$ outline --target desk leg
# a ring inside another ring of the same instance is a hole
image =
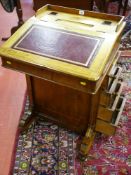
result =
[[[26,75],[27,88],[29,100],[28,98],[27,102],[26,106],[27,104],[27,110],[25,110],[25,114],[21,120],[19,125],[21,133],[22,132],[23,132],[27,130],[28,130],[29,126],[34,122],[35,119],[36,121],[36,117],[37,118],[35,113],[34,112],[34,101],[33,97],[32,82],[32,77],[28,75]]]
[[[32,77],[28,75],[26,75],[27,90],[28,94],[27,106],[27,110],[25,110],[25,116],[27,117],[24,117],[21,119],[19,127],[20,127],[20,131],[22,132],[27,131],[29,127],[36,119],[36,114],[34,114],[34,109],[33,111],[34,107],[34,101],[33,97],[32,82]]]
[[[87,131],[83,139],[82,138],[82,142],[80,148],[80,153],[79,157],[82,161],[82,158],[84,160],[88,153],[94,141],[95,136],[96,134],[93,130],[93,129],[89,127],[87,130]]]

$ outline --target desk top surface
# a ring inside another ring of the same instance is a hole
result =
[[[33,53],[37,55],[46,56],[46,57],[59,60],[82,66],[89,67],[101,44],[102,39],[97,37],[93,37],[89,36],[81,35],[77,33],[70,32],[45,26],[44,27],[40,25],[34,25],[28,30],[27,34],[22,36],[22,38],[12,47],[15,49],[21,50],[29,53]]]
[[[118,38],[121,33],[124,26],[123,18],[119,16],[105,15],[105,19],[101,14],[97,15],[97,13],[86,11],[80,10],[48,5],[38,11],[35,16],[31,18],[0,48],[0,55],[35,65],[48,68],[57,71],[83,78],[90,80],[95,81],[99,79],[108,60],[114,46]]]

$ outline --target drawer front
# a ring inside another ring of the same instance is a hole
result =
[[[101,133],[103,133],[110,136],[113,135],[114,135],[115,131],[116,131],[116,127],[111,124],[108,123],[102,120],[98,119],[96,121],[96,126],[95,130]]]
[[[110,136],[111,135],[115,134],[116,129],[121,116],[121,114],[123,110],[126,99],[122,97],[120,97],[116,106],[116,108],[112,113],[112,115],[109,123],[109,121],[106,121],[101,118],[97,118],[96,122],[96,126],[95,130],[99,132],[103,133]],[[105,117],[106,115],[107,114],[109,113],[105,113]]]
[[[109,121],[110,122],[112,118],[113,114],[117,107],[117,104],[121,95],[121,92],[123,87],[123,83],[121,82],[117,82],[117,83],[114,89],[114,92],[110,93],[110,91],[104,92],[101,93],[100,100],[100,104],[98,110],[97,118],[101,119],[105,121]]]
[[[111,69],[110,73],[108,74],[108,78],[107,91],[108,89],[109,93],[113,93],[115,88],[117,87],[115,87],[117,82],[120,78],[121,72],[122,72],[122,68],[118,66],[114,66],[116,67],[113,67],[113,69]]]
[[[29,75],[44,79],[61,85],[82,91],[86,93],[94,93],[96,87],[95,82],[92,86],[92,82],[78,77],[76,77],[62,73],[56,72],[58,71],[53,71],[50,69],[45,68],[38,66],[34,66],[30,64],[26,64],[19,61],[13,60],[9,58],[2,58],[2,66],[6,67],[7,68],[19,71]]]
[[[121,94],[123,86],[123,83],[119,81],[115,81],[114,79],[115,83],[116,84],[113,83],[109,90],[105,90],[101,91],[100,100],[100,105],[102,105],[106,107],[110,107],[113,101],[113,98],[114,100],[116,96]]]
[[[121,82],[120,74],[121,76],[122,68],[119,66],[113,65],[110,71],[105,78],[103,84],[103,89],[105,90],[109,90],[109,88],[111,93],[113,91],[113,87],[119,79]]]

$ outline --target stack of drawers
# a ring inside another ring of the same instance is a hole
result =
[[[95,130],[110,136],[111,135],[115,134],[116,129],[118,125],[123,108],[125,103],[125,99],[121,93],[122,92],[123,84],[122,79],[121,81],[120,75],[122,71],[122,68],[114,64],[108,74],[105,79],[106,85],[104,85],[104,88],[102,88],[100,96],[100,104],[98,110],[97,118],[96,122],[96,126]]]

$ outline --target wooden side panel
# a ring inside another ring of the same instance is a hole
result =
[[[90,112],[90,106],[91,96],[88,94],[63,86],[44,80],[42,80],[38,78],[33,78],[32,81],[32,88],[34,96],[35,106],[35,111],[37,111],[37,113],[45,114],[51,116],[51,120],[56,123],[66,127],[67,128],[75,131],[79,133],[84,133],[87,129],[88,124],[89,126]]]

